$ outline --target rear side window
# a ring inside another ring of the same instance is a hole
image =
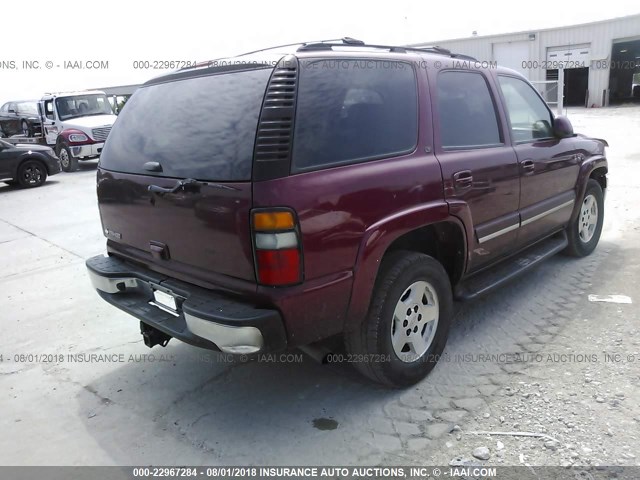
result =
[[[102,168],[119,172],[201,180],[238,181],[250,180],[253,151],[258,120],[267,83],[272,69],[264,69],[195,77],[143,87],[137,90],[120,114],[108,138],[101,156],[100,164]],[[160,162],[163,172],[150,172],[143,167],[146,162]]]
[[[418,122],[416,75],[409,63],[368,60],[340,60],[316,60],[301,62],[293,147],[293,171],[302,171],[381,158],[410,152],[414,150],[417,142]]]
[[[499,82],[505,101],[510,121],[512,135],[514,142],[526,142],[538,139],[553,137],[552,115],[544,102],[530,85],[521,79],[505,76],[499,76]]]
[[[486,80],[480,73],[456,71],[446,71],[439,74],[437,80],[437,98],[442,148],[467,148],[487,146],[493,146],[501,144],[500,133],[494,104]]]

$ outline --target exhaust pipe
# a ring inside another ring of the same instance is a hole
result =
[[[161,331],[151,326],[144,323],[145,322],[140,322],[140,330],[143,337],[144,342],[147,347],[151,348],[156,345],[160,345],[165,348],[169,341],[172,337]]]

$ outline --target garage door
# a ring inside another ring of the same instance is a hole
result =
[[[523,68],[523,62],[529,61],[529,46],[531,42],[527,41],[519,41],[515,42],[497,43],[493,44],[493,52],[494,60],[498,62],[498,65],[513,69],[524,75],[527,79],[529,71]]]
[[[551,63],[554,62],[563,62],[566,68],[573,68],[588,67],[590,60],[590,44],[581,44],[583,45],[578,45],[555,47],[548,48],[547,53],[547,61]]]

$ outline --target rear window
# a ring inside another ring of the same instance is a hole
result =
[[[410,63],[372,60],[339,60],[314,60],[301,63],[293,148],[293,171],[303,171],[403,154],[414,150],[417,142],[418,122],[416,75]]]
[[[266,85],[272,69],[262,69],[197,77],[143,87],[136,91],[120,114],[109,136],[101,156],[100,165],[104,169],[128,173],[205,180],[228,181],[250,180],[254,144],[257,125]],[[149,172],[142,166],[147,162],[159,162],[162,166],[162,172]]]

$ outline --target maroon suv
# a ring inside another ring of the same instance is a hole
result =
[[[139,319],[146,345],[164,345],[173,337],[201,347],[248,355],[310,344],[342,333],[348,353],[362,372],[375,381],[392,386],[410,385],[423,378],[434,366],[444,348],[452,316],[452,301],[474,299],[560,251],[583,257],[594,250],[601,234],[607,166],[603,141],[574,134],[567,118],[554,116],[534,88],[519,73],[503,68],[486,69],[475,60],[440,49],[370,46],[347,38],[343,43],[311,43],[278,55],[266,51],[261,58],[239,57],[171,73],[148,82],[133,95],[114,126],[103,150],[97,177],[99,206],[108,253],[86,261],[92,281],[102,298]]]

